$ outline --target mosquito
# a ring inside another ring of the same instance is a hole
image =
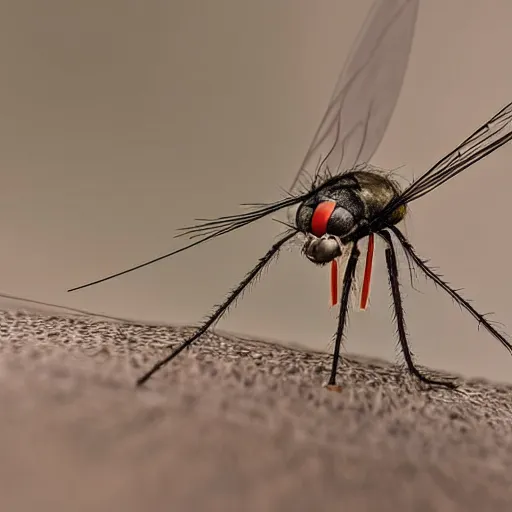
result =
[[[198,339],[222,317],[247,288],[292,240],[303,239],[302,253],[315,265],[331,264],[331,283],[332,301],[335,305],[339,300],[339,311],[330,376],[326,385],[328,389],[339,391],[336,380],[342,342],[356,270],[361,257],[362,240],[368,240],[360,307],[365,310],[368,299],[375,235],[385,242],[385,257],[400,346],[409,372],[424,384],[454,389],[456,385],[451,380],[438,380],[423,375],[416,366],[408,343],[400,287],[396,246],[402,249],[410,263],[447,293],[512,354],[512,346],[500,332],[462,296],[429,267],[419,255],[398,226],[403,221],[412,202],[426,195],[508,142],[512,137],[512,102],[507,105],[460,144],[409,185],[402,189],[392,175],[378,169],[369,163],[383,137],[395,107],[407,68],[420,0],[378,0],[373,4],[339,77],[326,111],[302,164],[286,196],[276,202],[254,204],[244,213],[211,219],[197,219],[198,224],[183,228],[177,236],[186,236],[194,241],[174,251],[126,270],[68,290],[73,291],[97,284],[136,270],[234,231],[281,211],[288,211],[287,229],[227,297],[190,336],[137,380],[139,386]],[[338,297],[338,262],[346,262]],[[303,185],[308,175],[312,178],[308,186]]]

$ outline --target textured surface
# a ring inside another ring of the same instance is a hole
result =
[[[177,342],[188,330],[97,321],[85,318],[48,316],[36,313],[0,312],[0,405],[2,412],[0,423],[0,510],[44,510],[214,510],[275,511],[350,510],[479,511],[508,510],[512,499],[511,387],[464,382],[460,392],[421,389],[397,368],[369,360],[347,359],[340,373],[341,394],[328,392],[321,386],[329,371],[330,357],[246,340],[207,335],[202,344],[182,356],[141,390],[135,391],[132,381],[169,345]]]

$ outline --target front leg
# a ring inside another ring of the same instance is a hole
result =
[[[342,295],[340,303],[340,310],[338,320],[338,325],[333,356],[332,367],[330,378],[326,387],[330,390],[337,391],[341,390],[340,386],[336,386],[336,376],[340,355],[341,342],[346,321],[350,293],[360,252],[357,246],[357,242],[354,242],[348,262],[344,273]]]

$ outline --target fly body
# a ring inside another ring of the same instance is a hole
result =
[[[360,255],[359,241],[367,237],[368,243],[361,307],[365,309],[368,298],[375,235],[385,242],[385,258],[399,341],[409,372],[423,383],[454,388],[453,381],[440,381],[427,376],[417,368],[410,349],[406,332],[397,260],[397,248],[405,254],[409,262],[450,296],[512,354],[512,346],[504,335],[426,263],[418,254],[398,226],[412,202],[428,194],[512,140],[512,102],[506,105],[455,148],[402,190],[388,173],[383,173],[369,163],[381,142],[397,101],[408,62],[420,0],[376,0],[339,77],[327,108],[299,171],[295,176],[285,198],[274,202],[253,205],[248,212],[206,220],[181,230],[180,236],[187,236],[193,241],[167,254],[101,279],[73,288],[69,291],[85,288],[141,268],[232,232],[281,211],[288,211],[288,228],[205,321],[197,327],[196,331],[151,368],[136,382],[141,385],[156,372],[197,340],[224,315],[246,289],[278,255],[283,246],[299,235],[306,237],[302,252],[318,266],[331,262],[333,270],[337,270],[336,259],[344,254],[347,262],[343,277],[340,298],[337,292],[336,272],[332,272],[333,304],[339,299],[339,310],[331,370],[328,382],[329,389],[336,389],[341,343],[345,328],[351,290]],[[313,175],[312,186],[304,187],[305,177]]]
[[[323,265],[340,256],[344,246],[350,242],[354,242],[370,233],[370,225],[381,213],[391,201],[399,196],[400,190],[396,182],[377,170],[368,169],[349,172],[329,179],[325,184],[319,187],[316,192],[299,206],[295,220],[297,229],[307,237],[302,251],[309,260],[316,264]],[[390,212],[383,221],[391,226],[401,221],[405,215],[405,207]]]

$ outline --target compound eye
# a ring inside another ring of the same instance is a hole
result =
[[[321,201],[315,208],[311,220],[311,233],[317,237],[321,237],[327,233],[327,226],[335,209],[336,205],[336,201]]]
[[[333,212],[330,217],[329,222],[328,228],[330,234],[338,236],[344,236],[350,232],[354,228],[355,222],[354,217],[349,211],[342,207],[338,206]]]

